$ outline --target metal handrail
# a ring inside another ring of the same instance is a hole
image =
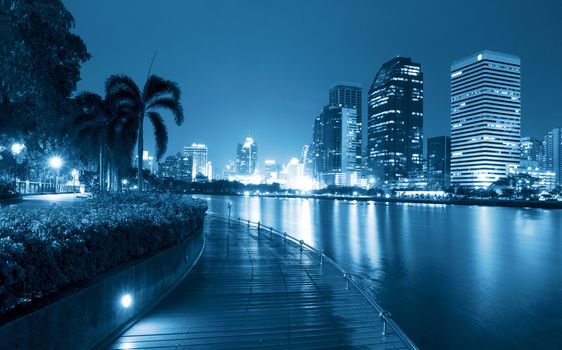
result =
[[[248,219],[237,218],[233,218],[216,213],[211,212],[210,215],[226,220],[232,220],[236,221],[240,224],[257,227],[259,236],[259,230],[265,230],[286,240],[288,239],[300,247],[301,252],[304,246],[310,251],[314,253],[320,257],[320,264],[326,261],[339,271],[346,280],[346,289],[349,289],[349,283],[359,291],[377,312],[379,317],[383,322],[383,335],[390,334],[387,331],[387,324],[410,349],[417,350],[419,349],[413,342],[401,329],[395,321],[391,317],[391,313],[385,310],[377,304],[375,300],[366,293],[357,283],[353,278],[353,275],[347,272],[333,260],[331,258],[324,254],[324,250],[319,250],[300,239],[290,235],[283,231],[278,230],[270,226],[266,226],[262,225],[261,221],[254,222]]]

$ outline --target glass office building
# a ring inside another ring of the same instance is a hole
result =
[[[397,57],[382,65],[375,78],[370,88],[368,98],[368,129],[367,133],[368,171],[370,177],[374,178],[375,186],[390,187],[395,187],[421,174],[423,167],[422,159],[423,149],[423,76],[420,65],[414,62],[409,58]]]
[[[485,188],[508,174],[510,168],[517,167],[520,161],[521,88],[520,79],[520,59],[516,56],[490,51],[482,51],[452,63],[451,71],[451,185],[478,188]]]

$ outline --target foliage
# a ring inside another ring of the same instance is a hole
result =
[[[73,106],[69,98],[80,78],[80,65],[90,58],[82,39],[69,31],[74,24],[74,19],[60,0],[2,0],[0,4],[0,79],[0,143],[20,142],[26,145],[26,166],[34,165],[34,169],[27,169],[26,175],[37,178],[42,175],[43,161],[46,155],[62,149],[72,149],[68,135]]]
[[[99,273],[126,261],[153,253],[186,239],[201,227],[207,207],[205,202],[172,195],[103,195],[71,207],[52,206],[44,209],[28,210],[16,206],[0,208],[0,313],[8,311],[18,305],[53,293],[68,285],[91,278]]]
[[[165,154],[168,141],[168,135],[166,126],[159,110],[169,110],[174,116],[175,121],[177,125],[181,125],[184,119],[183,110],[180,100],[180,90],[175,82],[153,75],[148,78],[142,90],[137,85],[130,77],[122,75],[112,75],[106,82],[106,91],[107,95],[106,99],[112,101],[113,107],[127,112],[136,119],[135,125],[135,129],[130,130],[137,139],[138,146],[137,150],[138,162],[137,167],[139,173],[142,173],[144,142],[143,136],[144,118],[146,117],[150,120],[154,130],[154,134],[156,142],[157,161]],[[138,190],[142,192],[143,184],[142,177],[138,177]]]

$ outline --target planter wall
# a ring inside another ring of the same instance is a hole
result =
[[[201,228],[197,233],[186,240],[157,254],[142,260],[132,265],[118,268],[103,275],[101,279],[84,288],[38,310],[14,320],[0,327],[0,347],[7,349],[89,349],[96,346],[132,321],[140,314],[145,312],[166,294],[177,283],[184,277],[196,263],[204,248],[204,235]],[[120,298],[126,294],[131,294],[132,303],[127,309],[121,305]]]

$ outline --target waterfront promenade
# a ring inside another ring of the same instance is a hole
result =
[[[212,216],[208,216],[205,223],[206,247],[203,255],[195,268],[164,300],[126,331],[111,345],[110,349],[213,348],[346,348],[407,349],[409,340],[397,329],[387,326],[387,332],[383,336],[383,322],[379,317],[378,311],[342,274],[336,267],[324,260],[322,264],[318,255],[294,243],[263,228],[258,232],[257,228]]]

